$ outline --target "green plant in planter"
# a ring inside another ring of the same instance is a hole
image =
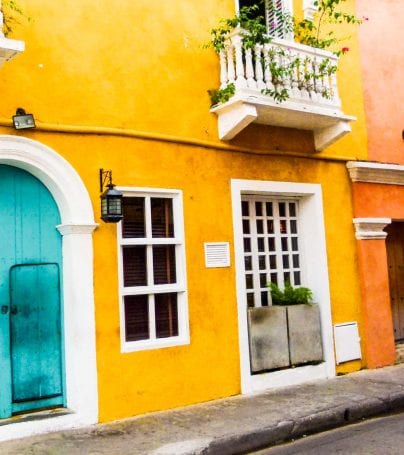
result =
[[[313,293],[309,288],[305,287],[294,287],[288,282],[286,282],[283,290],[278,287],[277,284],[271,282],[267,284],[267,285],[270,290],[272,298],[272,305],[290,305],[309,304],[313,304]]]

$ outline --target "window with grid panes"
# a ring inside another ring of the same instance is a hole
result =
[[[123,333],[124,341],[128,346],[169,345],[175,344],[186,336],[187,331],[183,253],[182,227],[177,217],[180,213],[178,201],[179,195],[172,196],[156,194],[145,194],[137,193],[123,198],[123,219],[120,225],[119,234],[121,266],[121,291],[123,308],[121,313],[124,323]]]
[[[291,12],[290,0],[239,0],[239,8],[246,7],[250,7],[254,5],[258,6],[256,15],[265,18],[266,27],[269,35],[275,38],[287,38],[288,32],[285,30],[284,15]]]
[[[247,297],[247,306],[252,307],[266,306],[270,305],[267,283],[272,282],[283,288],[285,282],[289,282],[294,286],[301,286],[301,255],[299,249],[298,218],[298,200],[290,200],[267,199],[260,196],[243,196],[242,201],[242,220],[244,249],[245,281]]]

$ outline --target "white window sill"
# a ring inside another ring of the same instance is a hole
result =
[[[124,353],[136,352],[150,350],[165,348],[187,345],[191,344],[188,336],[179,336],[175,337],[164,338],[153,340],[144,340],[129,342],[124,342],[122,346],[121,352]]]

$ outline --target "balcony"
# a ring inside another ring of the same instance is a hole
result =
[[[252,122],[268,125],[313,131],[315,151],[321,151],[351,131],[350,122],[356,118],[342,114],[336,76],[338,59],[333,53],[286,40],[274,39],[268,44],[258,44],[253,49],[244,47],[240,30],[235,30],[230,37],[220,55],[220,74],[221,90],[233,83],[235,90],[234,95],[227,101],[213,106],[210,110],[218,116],[219,137],[223,140],[231,140]],[[274,92],[287,94],[285,100],[281,101],[273,96]],[[286,69],[274,77],[270,67]]]

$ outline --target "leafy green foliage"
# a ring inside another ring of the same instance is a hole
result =
[[[211,41],[204,46],[207,47],[211,47],[218,53],[225,48],[225,43],[234,29],[240,27],[241,29],[243,44],[245,48],[252,48],[255,44],[260,43],[262,44],[270,42],[270,38],[267,35],[266,25],[264,16],[259,15],[259,1],[258,3],[251,6],[242,7],[234,17],[220,20],[219,26],[211,30]]]
[[[213,106],[220,103],[224,103],[228,101],[235,93],[235,86],[232,82],[222,89],[212,89],[208,90],[208,93],[210,97],[211,102],[211,106]]]
[[[337,8],[348,0],[316,0],[313,5],[317,7],[317,12],[314,20],[305,19],[300,21],[295,21],[294,30],[296,40],[303,44],[322,49],[329,49],[342,40],[335,33],[335,27],[331,30],[322,35],[325,24],[339,25],[344,23],[354,25],[358,25],[362,23],[364,19],[360,19],[353,15],[344,12]],[[345,50],[333,50],[339,56]]]
[[[309,304],[313,303],[313,296],[312,292],[309,288],[305,287],[298,287],[294,288],[288,281],[285,284],[284,290],[281,290],[276,284],[271,282],[267,285],[271,292],[272,300],[272,305],[288,305]]]
[[[15,0],[3,0],[0,7],[0,11],[3,15],[3,32],[5,36],[9,36],[12,31],[14,26],[21,23],[20,20],[24,19],[29,22],[32,19],[26,15],[22,9]]]

